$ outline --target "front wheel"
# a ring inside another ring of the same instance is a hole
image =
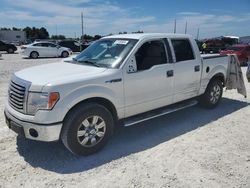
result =
[[[111,114],[104,106],[94,103],[87,103],[79,106],[73,109],[67,116],[64,122],[62,132],[61,139],[64,145],[73,153],[77,155],[89,155],[94,153],[98,151],[104,147],[113,132],[113,119]]]
[[[208,108],[215,108],[219,103],[221,99],[223,92],[223,88],[222,81],[218,79],[213,79],[208,85],[205,92],[202,96],[199,97],[198,101],[201,106]]]

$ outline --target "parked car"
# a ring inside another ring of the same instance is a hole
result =
[[[204,51],[206,53],[220,53],[221,50],[225,50],[228,47],[233,45],[238,44],[239,40],[239,39],[240,38],[231,36],[227,36],[225,37],[220,37],[209,39],[204,40],[203,42],[205,42],[207,46],[206,50],[205,48]]]
[[[14,53],[17,49],[18,48],[14,45],[9,43],[6,43],[2,41],[0,41],[0,51],[6,51],[8,53]]]
[[[69,48],[74,52],[79,52],[83,50],[89,46],[86,44],[80,44],[79,42],[72,40],[63,40],[65,41],[60,41],[59,40],[58,45]]]
[[[224,50],[220,52],[221,55],[234,54],[236,54],[239,60],[240,64],[241,65],[246,66],[248,61],[250,60],[250,45],[242,44],[237,44],[239,45],[235,45],[231,46]]]
[[[29,45],[23,45],[21,48],[22,52],[21,50],[22,55],[30,57],[35,59],[39,57],[61,57],[65,58],[72,54],[72,50],[68,48],[62,47],[53,43],[49,42],[37,42]]]
[[[202,58],[195,40],[189,35],[167,34],[129,34],[104,37],[94,43],[69,62],[62,62],[33,67],[14,73],[9,86],[8,101],[5,107],[5,114],[6,122],[9,128],[29,139],[40,141],[55,141],[62,140],[63,144],[73,153],[79,155],[89,155],[103,148],[111,136],[117,123],[129,126],[192,106],[198,103],[207,108],[214,108],[219,104],[225,83],[228,65],[228,56],[213,55]]]

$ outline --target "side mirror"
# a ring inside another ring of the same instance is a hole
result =
[[[134,56],[130,58],[127,64],[127,73],[132,73],[137,72],[137,66],[135,56]]]
[[[61,46],[57,45],[56,47],[57,49],[61,48]]]

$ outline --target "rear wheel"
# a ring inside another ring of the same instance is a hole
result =
[[[63,51],[61,55],[64,59],[65,58],[69,56],[69,53],[67,51]]]
[[[205,92],[198,100],[200,105],[207,108],[215,108],[219,103],[221,99],[223,92],[223,88],[222,81],[218,79],[213,79],[208,85]]]
[[[113,119],[111,114],[104,106],[94,103],[86,103],[77,107],[70,112],[65,119],[62,131],[61,139],[65,146],[73,153],[77,155],[89,155],[94,153],[98,151],[104,147],[113,132]]]
[[[31,58],[36,59],[38,58],[39,54],[36,52],[31,52],[30,55]]]
[[[8,48],[7,52],[10,53],[14,53],[14,50],[12,48]]]

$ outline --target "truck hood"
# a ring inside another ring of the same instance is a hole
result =
[[[44,86],[48,84],[54,85],[55,84],[61,84],[73,81],[75,81],[87,79],[93,76],[97,76],[98,75],[106,70],[106,68],[96,67],[87,65],[83,65],[70,63],[65,63],[61,62],[59,63],[55,63],[38,66],[33,67],[22,70],[15,73],[16,76],[24,80],[31,82],[33,87],[34,86],[39,87]]]

